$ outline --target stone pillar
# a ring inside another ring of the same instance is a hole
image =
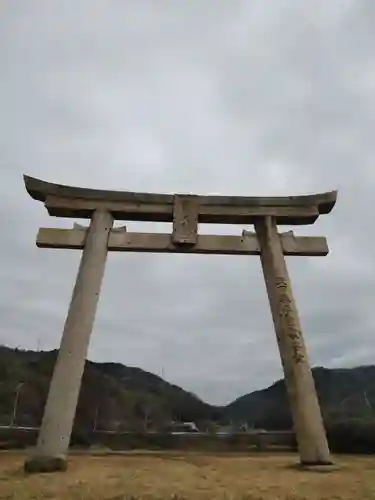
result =
[[[261,261],[270,305],[280,353],[296,436],[302,466],[332,465],[331,458],[322,417],[301,328],[297,309],[292,292],[281,241],[275,220],[270,217],[266,217],[256,222],[255,227],[261,251]]]
[[[88,348],[95,317],[107,255],[108,238],[113,225],[113,217],[109,212],[96,210],[93,215],[87,232],[86,239],[63,333],[60,347],[51,383],[36,447],[26,461],[24,466],[25,472],[50,472],[67,469],[66,457],[68,450]]]

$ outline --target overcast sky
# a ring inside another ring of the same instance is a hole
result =
[[[187,0],[35,0],[25,1],[3,0],[0,19],[0,51],[2,74],[0,86],[0,209],[1,235],[0,300],[0,342],[19,347],[49,349],[58,347],[80,257],[77,251],[36,249],[35,240],[39,226],[71,227],[73,221],[50,218],[41,203],[32,200],[23,188],[23,172],[52,182],[95,188],[158,192],[239,195],[294,195],[339,189],[338,203],[332,214],[321,218],[313,227],[295,228],[297,234],[326,236],[331,250],[329,257],[287,259],[312,364],[333,367],[375,363],[375,236],[375,61],[375,2],[371,0]],[[247,392],[269,385],[282,374],[266,293],[258,257],[110,254],[89,353],[89,359],[120,362],[161,374],[211,403],[225,403]],[[239,235],[244,227],[209,227],[201,230]],[[171,230],[170,226],[148,224],[148,230]],[[145,225],[130,223],[128,227],[144,230]]]

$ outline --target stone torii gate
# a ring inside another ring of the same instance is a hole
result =
[[[40,228],[37,237],[37,247],[82,250],[82,257],[67,316],[36,447],[25,461],[25,470],[29,472],[66,470],[68,449],[90,337],[94,322],[108,251],[249,255],[260,255],[261,262],[280,354],[295,430],[301,465],[311,467],[332,465],[321,413],[284,256],[324,256],[329,253],[325,237],[295,237],[293,232],[279,233],[276,225],[302,225],[313,224],[321,214],[329,214],[336,203],[337,191],[314,195],[282,197],[244,197],[155,194],[87,189],[49,183],[24,175],[25,188],[32,198],[43,202],[50,216],[89,219],[91,224],[86,228],[75,224],[72,229]],[[129,232],[124,228],[112,228],[115,220],[171,222],[173,226],[172,234]],[[198,223],[255,225],[255,232],[243,231],[241,236],[217,235],[199,235]]]

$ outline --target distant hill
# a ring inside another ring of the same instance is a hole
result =
[[[217,409],[200,400],[197,396],[165,381],[161,378],[139,368],[128,367],[117,363],[98,363],[87,361],[86,363],[76,416],[76,425],[92,428],[94,427],[108,429],[117,428],[120,423],[124,427],[138,430],[155,426],[159,427],[170,420],[189,421],[210,421],[217,418]],[[17,425],[39,425],[41,418],[56,357],[58,351],[40,352],[21,350],[0,346],[0,424],[6,425],[11,421],[17,387],[19,391],[16,420]]]
[[[375,416],[375,366],[361,366],[356,368],[346,369],[329,369],[318,367],[313,369],[313,375],[323,415],[326,421],[337,421]],[[280,380],[264,390],[256,391],[238,398],[225,408],[225,413],[228,418],[238,421],[246,421],[256,427],[261,427],[267,429],[289,429],[292,424],[290,412],[288,405],[284,380]]]
[[[209,405],[190,392],[167,382],[160,377],[139,368],[128,367],[118,363],[98,363],[87,360],[77,410],[75,426],[86,429],[117,429],[132,430],[161,429],[172,420],[196,422],[204,430],[214,421],[226,424],[230,422],[241,423],[246,422],[255,427],[267,429],[290,429],[292,424],[283,380],[279,380],[269,387],[243,396],[223,408]],[[18,400],[15,424],[27,426],[36,426],[40,424],[49,384],[58,351],[40,352],[14,349],[0,345],[0,425],[8,425],[11,421],[18,386]],[[364,366],[350,369],[336,369],[314,368],[313,373],[325,421],[335,422],[375,416],[375,366]]]

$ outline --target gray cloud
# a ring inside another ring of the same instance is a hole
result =
[[[244,1],[192,0],[183,4],[166,0],[155,3],[150,0],[93,2],[86,0],[59,2],[44,0],[20,3],[6,0],[0,22],[0,54],[2,68],[0,134],[1,155],[0,216],[3,237],[0,298],[0,341],[31,348],[57,348],[79,260],[78,253],[35,249],[34,242],[38,226],[70,227],[71,221],[50,219],[43,207],[29,198],[22,185],[22,172],[56,182],[98,188],[147,191],[215,193],[239,195],[281,195],[340,189],[336,210],[311,227],[295,229],[300,234],[326,234],[332,251],[327,258],[288,259],[312,363],[327,366],[347,366],[374,361],[372,304],[375,270],[375,255],[373,195],[375,187],[373,133],[375,122],[375,73],[373,61],[375,4],[370,0],[320,1],[267,0]],[[222,403],[271,382],[282,374],[258,258],[114,254],[110,255],[89,355],[92,359],[118,361],[160,373],[164,366],[165,377],[210,401]],[[241,227],[203,227],[202,231],[240,233]],[[156,231],[169,226],[154,225]]]

